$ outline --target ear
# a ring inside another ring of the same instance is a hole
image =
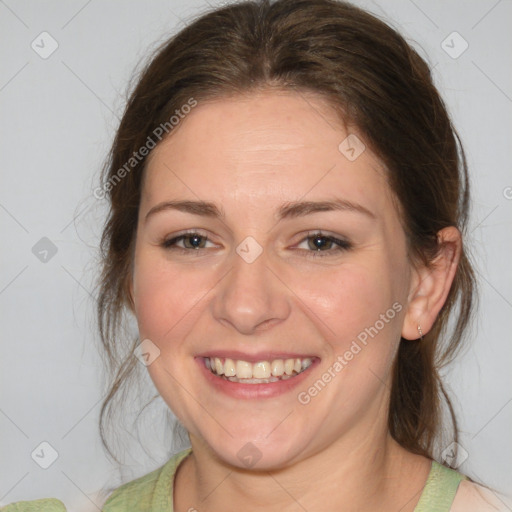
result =
[[[423,335],[427,334],[431,329],[447,297],[454,279],[461,254],[462,242],[461,234],[456,227],[451,226],[438,231],[437,238],[439,250],[438,254],[428,267],[423,265],[414,271],[409,294],[409,300],[402,329],[402,337],[409,340],[414,340],[420,338],[419,325]]]

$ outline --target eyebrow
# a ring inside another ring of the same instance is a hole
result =
[[[279,220],[304,216],[314,213],[329,211],[349,211],[363,214],[373,219],[376,219],[376,215],[364,206],[347,200],[338,198],[338,199],[322,201],[300,201],[287,203],[280,208],[278,212],[278,216]]]
[[[287,202],[280,207],[277,212],[277,217],[279,221],[289,218],[303,217],[313,213],[331,211],[347,211],[359,213],[376,220],[376,215],[364,206],[347,200],[338,198],[338,199],[322,201],[305,201]],[[157,213],[168,210],[175,210],[196,215],[221,219],[225,217],[224,211],[212,202],[183,200],[185,201],[168,201],[157,204],[149,210],[145,217],[145,222],[151,216]]]

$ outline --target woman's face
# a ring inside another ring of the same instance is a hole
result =
[[[151,340],[149,372],[160,394],[189,431],[193,442],[204,442],[219,458],[233,466],[281,467],[310,456],[345,438],[360,444],[372,433],[386,429],[391,369],[400,336],[413,276],[407,256],[406,240],[382,164],[353,132],[347,133],[324,102],[317,96],[294,93],[268,92],[198,104],[171,135],[151,153],[145,177],[138,224],[132,291],[141,340]]]

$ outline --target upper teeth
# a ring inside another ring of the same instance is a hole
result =
[[[233,377],[247,379],[257,378],[258,379],[267,379],[271,377],[280,377],[284,375],[291,376],[294,372],[297,374],[309,367],[312,363],[312,358],[303,358],[277,359],[270,361],[260,361],[255,363],[251,363],[243,360],[234,360],[229,358],[223,359],[216,357],[205,358],[206,366],[214,373],[228,377]]]

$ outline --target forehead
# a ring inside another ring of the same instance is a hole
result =
[[[375,207],[385,208],[391,203],[384,165],[364,145],[364,139],[355,130],[347,129],[327,102],[317,95],[293,92],[271,92],[256,93],[201,103],[182,119],[178,127],[151,152],[147,163],[142,202],[149,204],[184,196],[191,199],[217,200],[227,205],[238,197],[240,206],[272,201],[324,198],[335,195]]]

